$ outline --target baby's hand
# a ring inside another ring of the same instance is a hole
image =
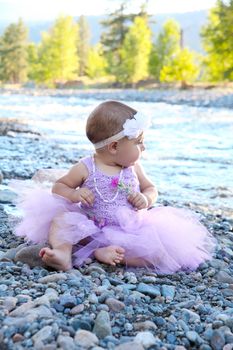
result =
[[[92,206],[94,202],[94,196],[92,192],[87,188],[78,188],[80,189],[76,189],[73,195],[73,202],[80,202],[85,205],[88,206]]]
[[[135,193],[131,193],[127,198],[130,204],[131,203],[136,209],[140,210],[141,209],[148,208],[148,201],[146,197],[146,196],[139,192],[133,192]]]

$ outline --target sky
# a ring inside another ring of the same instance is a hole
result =
[[[117,8],[122,1],[123,0],[41,0],[37,1],[29,0],[0,0],[0,21],[17,21],[19,17],[27,21],[32,21],[51,20],[57,18],[60,14],[67,15],[77,16],[84,15],[102,15]],[[212,8],[216,2],[216,0],[147,0],[148,4],[148,12],[153,15],[161,13],[179,13],[195,11]],[[143,0],[128,0],[129,5],[131,12],[136,12],[140,8],[140,4],[144,2]]]

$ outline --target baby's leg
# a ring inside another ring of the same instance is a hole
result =
[[[107,246],[109,247],[104,247],[96,249],[94,253],[95,258],[99,261],[104,263],[107,264],[115,266],[117,264],[122,262],[124,258],[124,254],[125,250],[122,247],[118,246]]]
[[[59,270],[66,271],[72,268],[71,256],[72,254],[72,245],[69,243],[64,243],[58,236],[57,231],[58,233],[58,228],[57,224],[54,220],[53,222],[50,229],[49,236],[49,243],[51,246],[51,248],[47,247],[41,249],[39,254],[44,262],[49,266],[53,267],[54,269]]]

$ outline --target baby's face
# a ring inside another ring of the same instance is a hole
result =
[[[118,156],[117,154],[118,160],[118,164],[124,167],[127,167],[132,166],[137,162],[140,157],[142,152],[145,150],[144,141],[144,137],[143,133],[139,135],[139,137],[132,139],[125,138],[119,141],[118,146]]]

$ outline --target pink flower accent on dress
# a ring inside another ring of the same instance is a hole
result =
[[[129,185],[126,185],[123,181],[119,181],[119,177],[116,177],[112,179],[111,183],[111,187],[116,188],[119,190],[124,191],[128,194],[131,192],[132,192],[132,187],[129,183]]]
[[[116,188],[118,187],[119,181],[119,177],[116,177],[112,179],[111,183],[111,187]]]

